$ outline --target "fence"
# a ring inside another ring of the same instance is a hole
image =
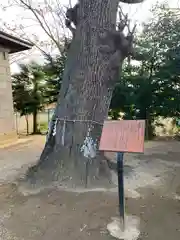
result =
[[[155,131],[158,136],[170,136],[174,135],[177,131],[177,126],[176,128],[173,124],[173,120],[172,118],[168,118],[164,119],[163,118],[159,118],[158,121],[163,124],[162,125],[161,127],[160,125],[155,127]],[[38,121],[39,129],[43,132],[47,132],[48,128],[48,124],[53,114],[54,108],[52,108],[38,113]],[[26,119],[23,115],[21,118],[19,113],[15,113],[14,116],[15,126],[17,134],[21,135],[22,134],[27,134],[27,126]],[[33,116],[31,115],[28,116],[29,130],[30,135],[33,131]]]
[[[44,111],[38,113],[38,119],[37,121],[39,126],[38,126],[41,131],[42,129],[42,132],[46,132],[48,128],[48,124],[53,114],[54,109],[48,109]],[[19,113],[15,113],[14,116],[15,128],[18,135],[25,134],[27,134],[27,124],[26,117],[24,116],[21,117]],[[29,126],[29,133],[30,135],[33,131],[33,117],[32,115],[28,115],[27,117]]]

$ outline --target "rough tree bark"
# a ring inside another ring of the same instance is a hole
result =
[[[102,152],[97,151],[102,129],[103,122],[107,117],[112,93],[124,60],[130,54],[132,54],[132,33],[125,37],[123,31],[127,24],[126,19],[121,21],[116,31],[116,15],[118,10],[119,0],[79,0],[79,2],[74,8],[67,10],[67,15],[66,24],[73,33],[73,38],[69,49],[68,58],[64,74],[63,82],[56,109],[52,119],[48,138],[39,161],[37,165],[29,169],[27,176],[28,180],[37,182],[39,179],[43,181],[59,181],[70,186],[80,186],[104,185],[108,186],[111,182],[111,176],[109,166],[107,161]],[[144,1],[142,0],[122,0],[122,2],[133,3]],[[89,154],[85,151],[88,144]],[[72,26],[72,21],[75,26]]]

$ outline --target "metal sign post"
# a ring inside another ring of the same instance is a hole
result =
[[[118,189],[119,201],[119,205],[120,221],[122,229],[123,232],[125,229],[125,205],[124,188],[124,176],[123,171],[124,173],[123,168],[123,159],[124,153],[120,152],[118,152],[117,155],[117,164],[118,180]]]

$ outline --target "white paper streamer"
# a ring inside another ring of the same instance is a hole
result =
[[[92,138],[87,136],[84,141],[84,143],[82,147],[81,148],[81,152],[83,152],[84,157],[89,158],[95,158],[96,156],[96,152],[97,148],[96,144],[93,140]]]
[[[65,136],[66,123],[65,119],[64,122],[62,132],[62,146],[64,146]]]
[[[95,158],[96,156],[97,145],[95,141],[91,138],[93,137],[90,137],[90,133],[91,129],[89,127],[87,134],[86,138],[85,138],[83,146],[82,146],[80,151],[83,152],[84,157],[89,158]]]
[[[53,131],[52,135],[55,136],[56,135],[57,125],[58,120],[56,119],[54,124]]]

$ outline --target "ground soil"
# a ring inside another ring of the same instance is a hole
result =
[[[89,239],[98,240],[109,240],[113,239],[108,233],[106,229],[107,224],[111,221],[111,217],[118,216],[118,201],[116,188],[111,192],[104,189],[86,192],[80,191],[72,192],[64,191],[57,186],[53,188],[45,189],[35,194],[28,194],[24,195],[25,192],[21,192],[16,183],[17,177],[21,177],[29,166],[37,161],[43,147],[44,141],[44,137],[37,136],[33,141],[0,150],[0,240],[60,240],[85,240]],[[180,240],[180,142],[173,141],[167,142],[154,141],[145,144],[145,155],[137,155],[126,154],[125,159],[125,177],[126,199],[126,213],[140,217],[140,228],[141,234],[139,239],[156,240]],[[112,154],[108,154],[110,158],[113,158]]]

